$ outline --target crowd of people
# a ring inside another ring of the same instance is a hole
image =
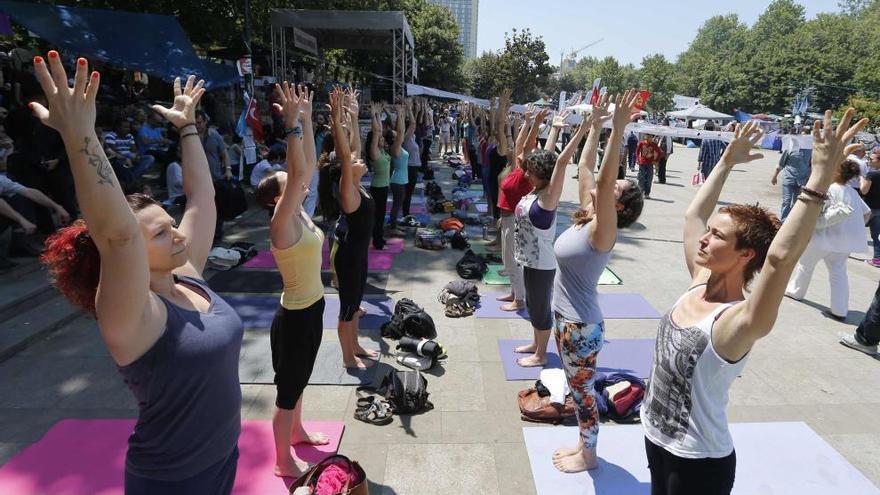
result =
[[[324,289],[321,279],[322,245],[330,237],[340,302],[337,328],[344,367],[361,369],[374,365],[378,355],[357,343],[370,249],[384,249],[388,236],[399,235],[398,215],[408,215],[415,185],[428,168],[435,135],[442,153],[460,150],[485,189],[492,217],[499,222],[497,243],[512,290],[501,298],[506,312],[527,307],[534,340],[518,349],[520,367],[543,366],[552,334],[575,404],[579,433],[576,446],[555,450],[552,463],[562,472],[573,473],[597,468],[599,419],[593,382],[606,331],[596,286],[618,240],[618,230],[637,222],[649,197],[655,168],[662,183],[672,143],[663,137],[634,137],[625,129],[637,114],[638,90],[601,97],[584,121],[566,131],[565,115],[529,108],[522,116],[511,113],[510,91],[505,90],[485,109],[470,105],[436,105],[421,97],[368,105],[369,131],[361,141],[359,93],[338,88],[329,93],[329,115],[314,112],[314,94],[308,87],[279,84],[273,98],[280,142],[267,145],[264,159],[245,169],[242,146],[221,137],[198,106],[206,90],[194,77],[174,81],[174,102],[120,114],[109,133],[97,126],[96,98],[102,76],[78,58],[70,81],[58,52],[50,51],[46,59],[34,57],[35,76],[41,90],[27,106],[34,134],[44,141],[40,174],[68,174],[67,195],[26,185],[28,181],[0,175],[0,214],[29,235],[46,227],[42,258],[62,295],[97,319],[102,339],[139,406],[138,421],[130,438],[125,468],[125,493],[230,493],[235,479],[241,418],[241,392],[237,373],[244,325],[234,310],[203,281],[208,254],[223,228],[214,199],[214,181],[246,176],[258,204],[269,212],[269,244],[284,285],[271,327],[271,351],[276,390],[273,424],[277,476],[298,476],[309,467],[290,450],[290,444],[326,444],[327,436],[302,426],[302,398],[323,337]],[[791,165],[793,148],[779,168],[794,176],[783,220],[758,205],[726,204],[715,211],[726,181],[734,167],[763,157],[753,151],[764,134],[755,122],[738,126],[729,144],[704,140],[697,163],[702,182],[684,216],[683,247],[691,283],[659,323],[652,373],[641,414],[653,494],[731,493],[737,460],[725,413],[729,390],[754,345],[773,330],[782,297],[802,298],[815,263],[824,259],[832,275],[831,317],[846,315],[846,253],[865,247],[864,224],[869,222],[876,249],[875,186],[880,153],[871,152],[867,168],[861,167],[854,137],[867,121],[852,124],[851,108],[834,127],[830,111],[812,127],[809,166]],[[856,335],[842,335],[842,343],[863,352],[876,352],[880,334],[880,289]],[[578,205],[570,226],[557,236],[557,210],[570,163],[577,163]],[[163,204],[139,178],[161,163],[168,189]],[[625,166],[639,166],[638,180],[626,179]],[[166,209],[182,206],[178,222]],[[384,219],[389,194],[392,214]],[[313,219],[319,209],[324,227]],[[369,188],[361,183],[369,171]]]

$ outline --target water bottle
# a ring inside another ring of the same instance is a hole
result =
[[[483,240],[487,240],[488,238],[488,226],[484,224],[482,230],[482,234]]]

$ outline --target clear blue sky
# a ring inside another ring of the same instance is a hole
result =
[[[501,49],[504,44],[504,33],[512,28],[529,28],[534,33],[543,37],[552,65],[560,64],[560,52],[579,48],[603,37],[603,41],[579,53],[578,57],[589,55],[600,58],[612,55],[622,62],[639,65],[643,56],[654,53],[662,53],[672,61],[684,50],[707,18],[720,14],[737,13],[741,21],[751,25],[767,7],[769,1],[745,0],[730,2],[719,0],[615,0],[609,1],[585,0],[479,0],[478,39],[478,55],[484,51]],[[837,0],[799,0],[800,4],[805,6],[807,18],[813,18],[817,13],[838,11]]]

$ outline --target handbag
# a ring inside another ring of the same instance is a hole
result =
[[[552,403],[549,396],[540,396],[536,388],[531,388],[522,390],[518,393],[518,403],[521,414],[521,419],[525,421],[555,424],[559,424],[575,416],[575,405],[570,395],[566,396],[564,405]]]
[[[693,176],[692,181],[692,185],[696,186],[702,184],[705,180],[702,173],[698,171]]]
[[[308,486],[314,492],[321,473],[328,467],[335,464],[342,468],[348,472],[353,473],[358,480],[354,486],[350,486],[346,485],[343,490],[333,495],[369,495],[367,479],[366,475],[364,471],[357,461],[352,461],[347,457],[339,454],[328,457],[311,468],[291,485],[289,491],[292,495],[297,488]]]
[[[852,214],[854,210],[851,206],[844,202],[836,200],[829,200],[824,204],[816,225],[816,229],[824,229],[840,223],[847,219]]]

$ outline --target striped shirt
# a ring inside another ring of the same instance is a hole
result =
[[[727,144],[722,141],[714,139],[704,139],[701,144],[699,153],[698,162],[702,163],[704,167],[712,168],[717,164],[726,148]]]
[[[135,138],[130,133],[120,137],[117,132],[106,132],[104,137],[106,146],[118,153],[128,158],[132,158],[137,154],[134,150],[136,146]]]

